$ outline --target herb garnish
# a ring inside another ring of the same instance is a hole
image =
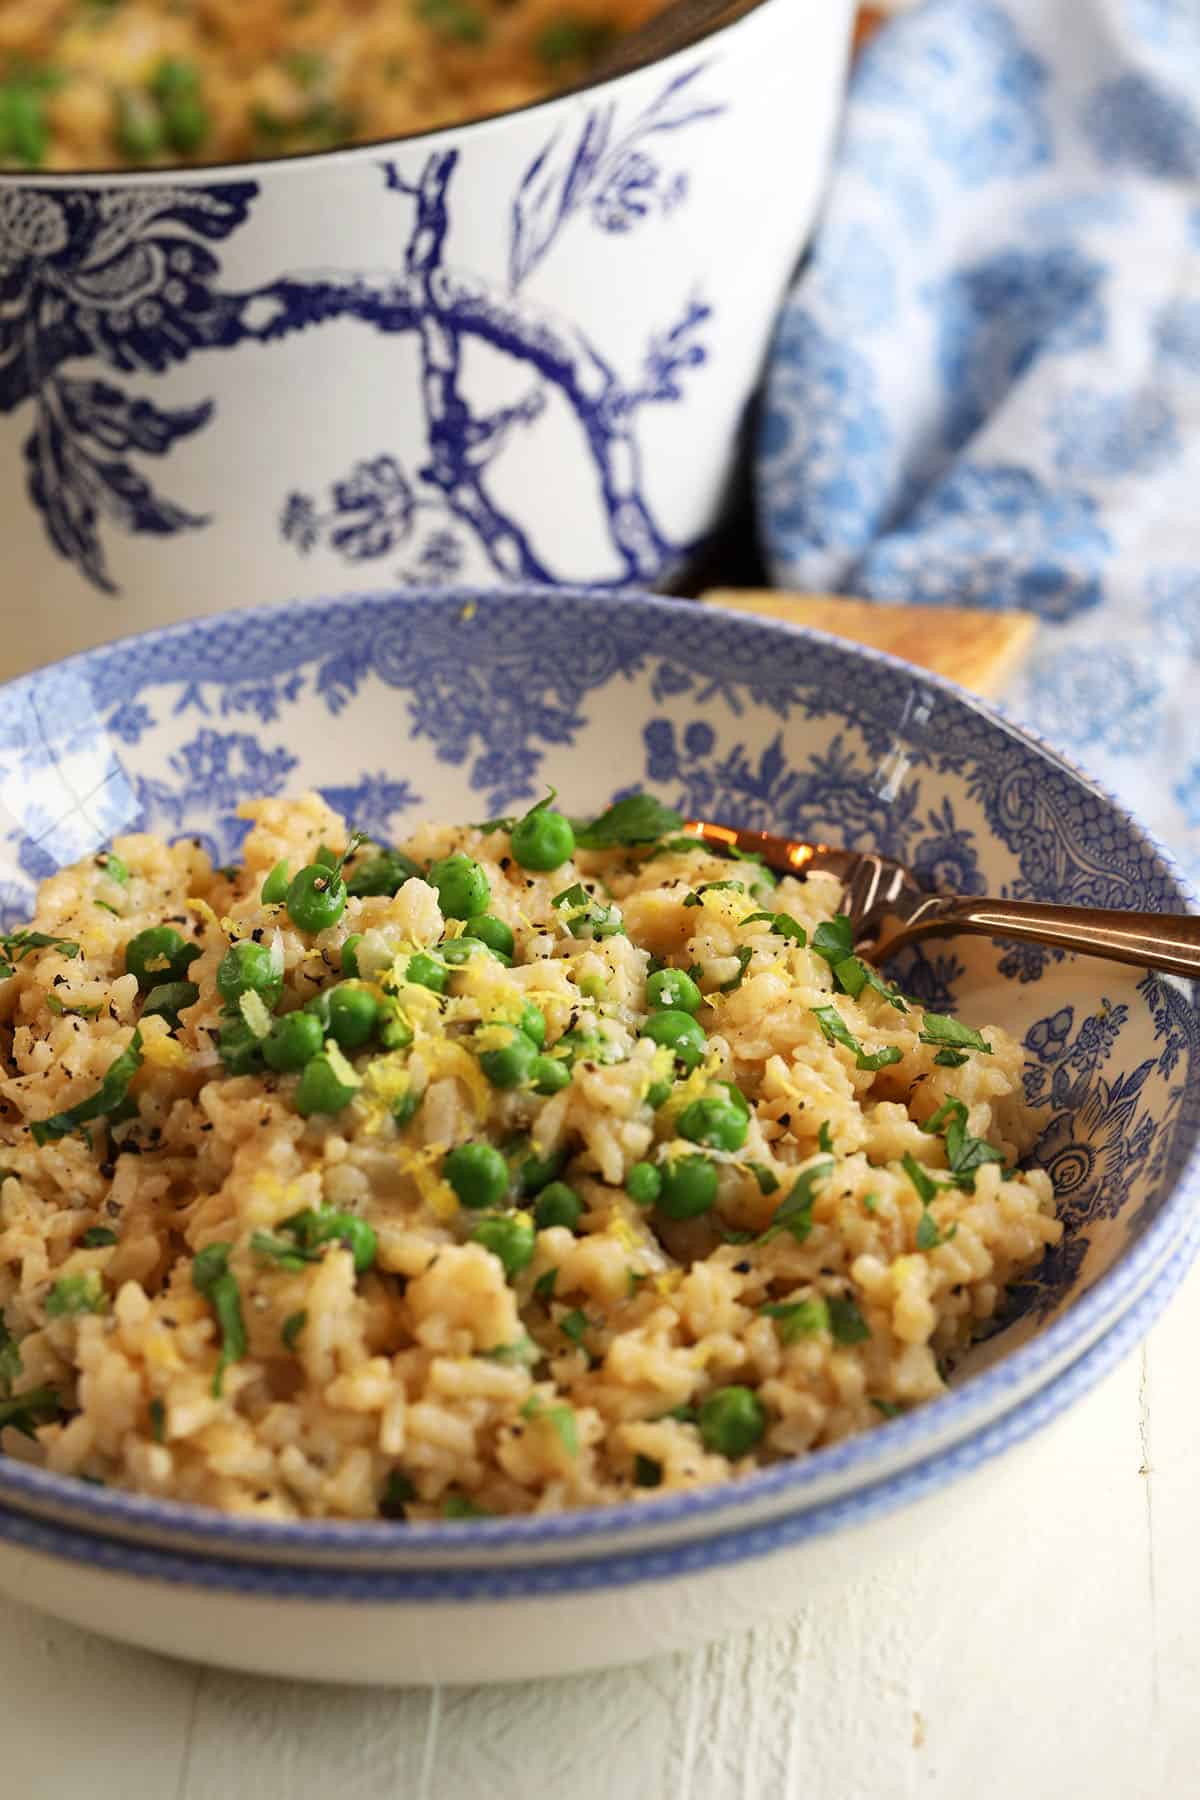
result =
[[[105,1074],[96,1093],[74,1107],[32,1124],[30,1129],[35,1143],[39,1146],[69,1135],[87,1123],[110,1114],[125,1101],[130,1084],[142,1061],[142,1040],[139,1028],[134,1033],[127,1048],[118,1055]]]
[[[81,1273],[64,1276],[57,1281],[46,1296],[45,1309],[47,1316],[52,1318],[71,1317],[86,1313],[98,1313],[105,1310],[108,1303],[99,1272],[92,1269]]]
[[[663,1473],[661,1464],[656,1460],[637,1452],[634,1459],[633,1484],[638,1487],[650,1489],[658,1487],[662,1483]]]
[[[581,1309],[576,1309],[559,1320],[559,1328],[568,1339],[578,1347],[583,1347],[583,1338],[590,1325],[590,1321]]]
[[[779,1341],[786,1347],[802,1337],[830,1328],[829,1312],[824,1300],[817,1297],[795,1302],[772,1303],[759,1308],[760,1315],[776,1319]]]
[[[702,897],[706,892],[730,890],[746,893],[745,884],[739,881],[728,879],[703,883],[683,899],[684,908],[698,907],[702,905]]]
[[[923,1043],[976,1050],[991,1055],[991,1047],[977,1030],[964,1025],[951,1016],[925,1012],[920,1038]]]
[[[47,1420],[57,1416],[62,1410],[55,1390],[47,1386],[39,1386],[0,1402],[0,1430],[10,1426],[31,1439],[36,1437],[35,1425],[38,1414],[44,1415]]]
[[[800,1173],[788,1194],[778,1207],[768,1228],[759,1238],[759,1243],[766,1243],[786,1229],[798,1242],[804,1242],[812,1228],[812,1214],[816,1196],[815,1189],[832,1174],[835,1165],[832,1158],[826,1157],[810,1165]]]
[[[682,815],[673,809],[665,806],[651,795],[637,791],[617,801],[591,823],[573,822],[577,846],[584,849],[597,850],[652,843],[669,833],[678,832],[684,823]]]
[[[619,909],[614,905],[605,905],[595,899],[579,881],[552,897],[551,905],[556,909],[565,909],[563,921],[571,937],[600,939],[625,933]]]
[[[718,991],[725,993],[736,991],[741,985],[753,955],[753,949],[749,946],[743,946],[734,951],[739,966],[736,975],[727,982],[720,984]]]
[[[217,1242],[209,1245],[195,1256],[192,1265],[192,1282],[196,1290],[210,1302],[222,1332],[222,1347],[212,1385],[213,1395],[221,1396],[225,1368],[245,1356],[248,1344],[237,1281],[227,1267],[231,1246],[228,1242]]]
[[[832,1334],[836,1342],[845,1345],[851,1345],[867,1340],[872,1334],[856,1302],[850,1298],[832,1298],[827,1301]]]
[[[417,1498],[417,1491],[411,1480],[398,1470],[392,1470],[389,1475],[379,1502],[378,1509],[380,1516],[388,1519],[405,1520],[405,1505]]]
[[[308,1315],[306,1309],[301,1309],[289,1315],[283,1322],[280,1334],[282,1343],[289,1351],[294,1353],[299,1335],[307,1322]]]
[[[831,1155],[835,1152],[832,1140],[830,1123],[827,1119],[821,1122],[818,1133],[818,1145],[820,1150],[827,1155]]]
[[[901,1060],[901,1050],[896,1046],[886,1046],[875,1052],[867,1052],[846,1024],[837,1008],[831,1005],[810,1008],[816,1018],[826,1042],[840,1044],[854,1053],[858,1069],[876,1072]]]
[[[579,1444],[577,1422],[574,1410],[568,1405],[548,1405],[536,1394],[531,1394],[520,1410],[521,1416],[527,1420],[546,1423],[555,1431],[568,1455],[573,1458],[578,1455]]]
[[[152,1435],[155,1442],[161,1444],[165,1441],[165,1406],[161,1397],[155,1396],[149,1401],[148,1410],[151,1426]]]
[[[744,1166],[754,1176],[761,1194],[767,1196],[777,1191],[780,1185],[779,1179],[774,1172],[764,1164],[751,1161]]]
[[[15,964],[25,959],[37,949],[54,948],[70,960],[79,957],[81,945],[77,942],[25,928],[13,932],[0,935],[0,980],[9,979],[15,972]]]
[[[96,1226],[87,1229],[81,1236],[79,1243],[83,1248],[95,1248],[115,1245],[118,1241],[117,1233],[110,1228],[102,1226]]]
[[[539,1276],[533,1285],[533,1294],[539,1299],[548,1304],[553,1296],[558,1274],[558,1266],[552,1266]]]

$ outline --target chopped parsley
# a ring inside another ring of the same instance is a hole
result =
[[[230,1243],[218,1242],[209,1245],[195,1256],[192,1265],[192,1282],[196,1290],[210,1302],[221,1330],[222,1346],[212,1385],[213,1395],[221,1396],[224,1371],[229,1365],[245,1356],[248,1344],[237,1281],[228,1268]]]
[[[991,1047],[978,1031],[963,1024],[951,1016],[925,1012],[919,1040],[925,1043],[959,1049],[968,1049],[991,1054]]]
[[[638,792],[617,801],[590,823],[573,822],[577,847],[588,850],[598,850],[652,843],[670,833],[678,832],[684,823],[682,815],[658,801],[654,796]]]
[[[536,1394],[531,1394],[521,1409],[521,1416],[529,1421],[546,1423],[554,1430],[567,1454],[573,1458],[578,1455],[579,1446],[577,1422],[574,1410],[568,1405],[548,1405]]]
[[[780,1185],[779,1180],[773,1170],[759,1162],[748,1162],[745,1166],[754,1177],[762,1195],[767,1196],[777,1191]]]
[[[798,947],[804,947],[808,940],[805,928],[789,914],[784,912],[755,911],[741,921],[742,925],[765,920],[770,923],[772,932],[796,943]]]
[[[812,1164],[799,1175],[788,1194],[777,1208],[769,1228],[758,1238],[761,1243],[768,1242],[784,1230],[790,1232],[797,1242],[804,1242],[812,1228],[812,1214],[816,1196],[815,1189],[832,1175],[834,1167],[832,1158],[827,1157]]]
[[[110,1228],[102,1226],[96,1226],[90,1228],[83,1233],[79,1241],[81,1247],[88,1248],[106,1247],[118,1243],[117,1233]]]
[[[563,1334],[578,1347],[583,1347],[583,1339],[591,1323],[582,1309],[576,1309],[563,1317],[559,1322],[559,1327]]]
[[[30,1129],[35,1143],[40,1146],[68,1135],[90,1122],[113,1113],[126,1099],[131,1081],[142,1063],[142,1040],[140,1030],[135,1030],[127,1048],[118,1055],[108,1069],[97,1092],[74,1107],[32,1124]]]
[[[946,1048],[941,1050],[933,1059],[935,1064],[945,1067],[956,1068],[963,1066],[969,1059],[967,1051]]]
[[[886,982],[875,969],[860,958],[852,955],[833,965],[834,976],[842,990],[853,998],[859,997],[865,988],[869,987],[885,999],[897,1010],[903,1013],[908,1011],[908,1005],[894,985]]]
[[[80,945],[76,941],[57,937],[27,928],[23,928],[10,933],[0,934],[0,980],[9,979],[15,972],[15,964],[25,959],[36,950],[53,947],[70,960],[80,955]]]
[[[289,1272],[300,1272],[307,1264],[321,1260],[321,1251],[303,1247],[291,1237],[286,1239],[270,1233],[258,1231],[251,1236],[251,1248],[256,1255],[275,1262],[281,1268]]]
[[[835,1152],[832,1140],[830,1122],[826,1120],[821,1123],[818,1134],[818,1145],[820,1150],[827,1155],[831,1155]]]
[[[0,1398],[6,1398],[11,1392],[12,1384],[22,1372],[22,1361],[18,1345],[5,1323],[2,1310],[0,1310]]]
[[[800,1338],[830,1328],[830,1316],[825,1300],[817,1297],[795,1302],[771,1303],[760,1307],[760,1315],[776,1320],[779,1340],[786,1347]]]
[[[106,1309],[108,1302],[99,1271],[92,1269],[81,1273],[64,1276],[57,1281],[46,1296],[45,1310],[49,1318],[71,1317],[89,1313],[99,1313]]]
[[[753,949],[749,946],[738,947],[734,954],[738,961],[738,970],[735,976],[725,983],[720,984],[719,991],[723,993],[733,992],[740,987],[745,976],[747,968],[753,956]]]
[[[148,1411],[151,1424],[152,1437],[156,1443],[162,1444],[165,1440],[165,1431],[166,1423],[165,1406],[161,1397],[156,1396],[149,1401]]]
[[[812,951],[828,962],[835,970],[837,965],[853,956],[853,934],[849,917],[838,913],[832,920],[823,922],[815,928],[811,942]]]
[[[487,39],[489,28],[487,19],[467,0],[418,0],[417,9],[419,17],[441,36],[465,44],[479,44]]]
[[[301,1309],[291,1314],[284,1320],[280,1334],[283,1345],[291,1352],[295,1352],[298,1338],[307,1322],[308,1315],[306,1309]]]
[[[952,1225],[947,1233],[942,1233],[931,1211],[927,1209],[922,1212],[916,1232],[916,1247],[922,1251],[930,1251],[949,1241],[956,1235],[957,1225]]]
[[[904,1170],[917,1193],[923,1206],[928,1206],[936,1196],[938,1189],[938,1183],[930,1174],[910,1153],[906,1153],[902,1162]]]
[[[553,1296],[558,1274],[558,1266],[553,1266],[540,1275],[533,1285],[533,1295],[548,1304]]]
[[[45,1421],[57,1416],[62,1410],[55,1390],[47,1386],[40,1386],[0,1401],[0,1432],[6,1427],[12,1427],[28,1437],[36,1438],[35,1424],[40,1414]]]
[[[498,1345],[480,1353],[490,1360],[507,1365],[530,1366],[539,1361],[543,1353],[539,1346],[527,1335],[511,1343]]]
[[[51,1013],[61,1017],[72,1016],[91,1018],[99,1016],[102,1009],[101,1004],[64,1004],[53,991],[46,994],[46,1004]]]
[[[604,905],[589,894],[582,882],[576,882],[552,898],[552,907],[564,910],[564,923],[571,936],[578,938],[588,937],[598,939],[624,934],[624,927],[619,910],[615,905]]]
[[[975,1172],[987,1162],[1004,1162],[1003,1154],[984,1140],[973,1136],[966,1129],[968,1110],[961,1101],[953,1098],[946,1101],[921,1129],[930,1136],[943,1131],[949,1165],[957,1186],[973,1191]]]
[[[835,1341],[843,1345],[851,1345],[867,1340],[872,1334],[856,1302],[851,1298],[830,1298],[827,1303],[831,1330]]]
[[[886,1046],[875,1052],[867,1052],[846,1024],[837,1008],[831,1004],[810,1008],[817,1020],[823,1036],[828,1043],[842,1045],[854,1054],[857,1068],[865,1071],[876,1072],[901,1060],[901,1050],[896,1046]]]
[[[890,1419],[902,1414],[903,1408],[898,1403],[879,1398],[871,1397],[870,1404],[877,1409],[884,1418]]]
[[[443,1517],[448,1520],[456,1519],[460,1520],[486,1518],[494,1516],[490,1512],[465,1495],[451,1494],[446,1497],[443,1503]]]
[[[410,1479],[398,1470],[393,1470],[389,1473],[378,1508],[381,1517],[394,1520],[402,1520],[406,1519],[405,1506],[417,1498],[417,1491]]]
[[[652,1489],[661,1485],[663,1474],[662,1465],[656,1460],[640,1453],[635,1455],[633,1474],[633,1484],[640,1488]]]

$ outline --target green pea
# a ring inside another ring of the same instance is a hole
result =
[[[115,136],[118,147],[124,156],[134,161],[149,161],[162,152],[164,145],[163,127],[161,111],[150,97],[135,90],[128,90],[117,96],[116,107]]]
[[[409,1087],[392,1108],[392,1118],[399,1129],[405,1127],[415,1115],[421,1104],[424,1097],[424,1090],[418,1090],[410,1083]]]
[[[422,986],[440,994],[445,993],[448,977],[447,970],[443,963],[425,952],[418,952],[409,958],[405,972],[405,977],[409,982]]]
[[[209,136],[212,122],[211,115],[199,94],[180,94],[163,105],[163,118],[166,138],[171,147],[181,154],[190,154],[199,148]]]
[[[311,934],[319,933],[335,924],[345,910],[347,891],[344,881],[329,868],[317,862],[301,869],[289,884],[286,903],[289,916],[298,929]]]
[[[14,79],[0,89],[0,154],[31,167],[40,167],[44,161],[49,142],[49,130],[45,112],[43,96],[33,87]]]
[[[571,1071],[565,1061],[547,1056],[536,1056],[530,1067],[530,1081],[534,1091],[543,1096],[549,1096],[559,1092],[568,1085],[571,1079]]]
[[[198,985],[185,980],[160,984],[153,987],[147,995],[143,1008],[143,1016],[157,1015],[166,1018],[173,1028],[178,1027],[180,1011],[195,1004],[199,997]]]
[[[499,1089],[511,1089],[521,1086],[528,1078],[537,1054],[534,1044],[523,1032],[514,1027],[496,1027],[508,1033],[506,1042],[499,1047],[481,1052],[479,1059],[481,1068],[488,1081]]]
[[[521,867],[536,871],[551,871],[558,868],[573,856],[575,849],[575,835],[569,820],[558,812],[547,808],[540,808],[523,817],[511,831],[511,847],[514,858]]]
[[[694,1016],[703,1001],[702,993],[693,978],[685,972],[672,968],[664,968],[650,975],[646,984],[647,1005],[652,1011],[675,1010]]]
[[[130,870],[123,860],[115,852],[109,851],[101,855],[97,860],[105,876],[123,886],[128,884],[130,877]]]
[[[342,946],[341,955],[341,965],[343,974],[356,979],[360,974],[357,955],[357,948],[362,939],[363,933],[352,933],[347,937]]]
[[[510,927],[498,918],[486,913],[477,913],[467,919],[465,933],[485,944],[496,953],[511,958],[515,947],[514,935]]]
[[[393,896],[408,880],[421,875],[419,865],[399,851],[387,849],[358,863],[346,877],[348,894],[354,898]]]
[[[278,1072],[290,1072],[302,1070],[312,1058],[322,1052],[324,1036],[321,1020],[306,1010],[288,1014],[274,1021],[269,1036],[262,1042],[262,1054],[269,1067]]]
[[[698,1425],[702,1441],[707,1449],[735,1460],[745,1455],[761,1440],[766,1428],[766,1414],[762,1402],[752,1390],[742,1386],[731,1386],[714,1391],[701,1403],[698,1415]]]
[[[379,1017],[379,1006],[373,994],[365,987],[342,983],[331,991],[329,997],[329,1031],[342,1050],[351,1051],[363,1047],[373,1035]]]
[[[476,1142],[457,1146],[444,1160],[442,1174],[462,1205],[472,1210],[480,1210],[498,1205],[507,1194],[509,1183],[508,1164],[500,1151],[490,1144]]]
[[[408,1047],[412,1043],[414,1034],[412,1028],[401,1014],[398,1003],[392,996],[385,996],[380,1005],[377,1029],[380,1042],[385,1050],[392,1051]]]
[[[649,1207],[654,1205],[658,1199],[663,1185],[662,1176],[658,1168],[649,1162],[641,1161],[632,1166],[626,1179],[626,1190],[635,1203],[642,1207]]]
[[[480,954],[489,956],[493,954],[483,942],[464,934],[460,938],[446,940],[439,947],[439,954],[447,965],[453,967],[460,966],[469,961],[472,956]]]
[[[231,1075],[251,1074],[261,1066],[262,1057],[260,1041],[241,1018],[226,1020],[221,1026],[218,1038],[217,1048],[226,1072]]]
[[[434,862],[428,872],[428,880],[437,889],[443,916],[465,920],[473,914],[486,911],[490,896],[490,885],[484,869],[471,858],[460,852]]]
[[[289,863],[284,858],[276,863],[264,881],[260,893],[260,899],[264,905],[281,905],[286,899],[290,882]]]
[[[312,1057],[304,1066],[294,1097],[294,1103],[298,1112],[305,1117],[318,1113],[333,1114],[342,1110],[353,1097],[357,1089],[344,1083],[340,1078],[328,1054],[319,1054]]]
[[[523,1004],[518,1027],[531,1041],[539,1051],[544,1048],[546,1039],[546,1021],[543,1013],[534,1003],[527,1001]]]
[[[533,1227],[527,1220],[511,1215],[493,1215],[480,1220],[471,1231],[471,1241],[480,1244],[500,1260],[509,1279],[513,1278],[529,1265],[534,1254],[535,1236]]]
[[[268,948],[251,940],[241,940],[231,946],[219,965],[216,978],[217,992],[228,1009],[234,1009],[242,995],[249,992],[257,993],[269,1009],[273,1009],[281,997],[283,988],[283,973],[275,964]]]
[[[705,1157],[697,1155],[667,1162],[662,1171],[662,1184],[657,1203],[658,1208],[666,1217],[678,1220],[696,1217],[711,1210],[717,1195],[718,1175],[715,1166]]]
[[[668,1009],[651,1014],[642,1028],[642,1034],[661,1046],[669,1047],[677,1060],[690,1070],[695,1068],[703,1058],[706,1042],[704,1030],[689,1013],[678,1009]]]
[[[516,1166],[516,1181],[520,1193],[525,1196],[537,1195],[545,1186],[556,1178],[569,1159],[569,1152],[564,1148],[559,1148],[542,1157],[535,1152],[522,1156]]]
[[[667,1079],[651,1083],[645,1096],[646,1102],[652,1109],[656,1110],[664,1104],[670,1098],[673,1088],[673,1083]]]
[[[564,1182],[555,1180],[543,1188],[536,1202],[534,1217],[538,1229],[565,1227],[573,1232],[577,1229],[583,1210],[583,1203],[574,1189]]]
[[[354,1214],[325,1207],[307,1209],[284,1220],[280,1229],[291,1233],[304,1250],[313,1250],[326,1243],[336,1242],[351,1250],[356,1273],[364,1273],[373,1265],[377,1254],[377,1236],[370,1224]]]
[[[125,970],[135,975],[142,990],[147,991],[160,984],[163,979],[174,981],[185,979],[189,965],[200,953],[197,946],[187,943],[178,931],[167,925],[146,928],[130,940],[125,949]]]
[[[158,64],[147,85],[156,98],[164,103],[179,96],[197,92],[200,85],[200,74],[195,64],[183,58],[164,57]]]
[[[747,1116],[728,1100],[708,1097],[696,1100],[683,1108],[677,1121],[677,1129],[680,1136],[690,1141],[723,1151],[736,1151],[745,1144],[747,1133]]]

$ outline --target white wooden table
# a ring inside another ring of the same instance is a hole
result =
[[[919,1794],[957,1800],[1181,1800],[1200,1791],[1200,1279],[1196,1270],[1144,1348],[1038,1440],[1015,1485],[1001,1466],[972,1484],[953,1527],[931,1541],[900,1540],[894,1563],[813,1604],[793,1623],[624,1671],[507,1688],[418,1691],[327,1689],[226,1675],[123,1649],[0,1601],[0,1794],[12,1800],[571,1800],[903,1800]]]

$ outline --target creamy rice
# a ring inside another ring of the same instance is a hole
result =
[[[421,867],[463,851],[487,877],[490,915],[512,929],[513,966],[482,948],[444,971],[444,994],[410,979],[464,932],[422,874],[376,897],[350,897],[337,921],[313,935],[259,895],[271,870],[347,846],[347,826],[316,796],[251,803],[243,866],[215,872],[198,846],[137,835],[43,883],[32,927],[63,945],[14,944],[0,999],[6,1074],[0,1082],[0,1369],[5,1451],[63,1473],[260,1517],[437,1517],[569,1508],[709,1485],[844,1438],[943,1392],[945,1367],[996,1314],[1006,1287],[1061,1237],[1047,1173],[1021,1166],[1040,1124],[1023,1100],[1021,1048],[998,1027],[971,1034],[871,986],[812,941],[836,905],[837,889],[820,876],[769,887],[756,868],[685,847],[590,850],[544,874],[518,865],[508,830],[427,824],[402,846]],[[343,947],[357,983],[413,1040],[329,1053],[352,1097],[335,1112],[297,1112],[298,1074],[263,1068],[255,1033],[342,983]],[[447,1175],[449,1153],[466,1142],[504,1147],[511,1181],[487,1214],[529,1260],[508,1270]],[[167,922],[196,952],[179,1018],[143,1013],[146,981],[124,967],[130,940]],[[248,1073],[229,1073],[215,1042],[223,1024],[217,973],[241,941],[263,945],[283,983],[271,1007],[236,1002],[223,1030],[247,1043]],[[694,1069],[647,1035],[649,969],[689,970],[703,996]],[[556,1093],[489,1079],[530,1002],[546,1024],[541,1055],[564,1066]],[[715,1169],[715,1203],[691,1219],[667,1216],[665,1195],[689,1158]],[[538,1224],[548,1178],[573,1192],[576,1221]],[[701,1100],[712,1102],[734,1149],[696,1140]],[[96,1117],[44,1125],[93,1096],[121,1054]],[[337,1213],[345,1225],[322,1239],[302,1223]],[[374,849],[363,847],[345,865],[351,888]]]

